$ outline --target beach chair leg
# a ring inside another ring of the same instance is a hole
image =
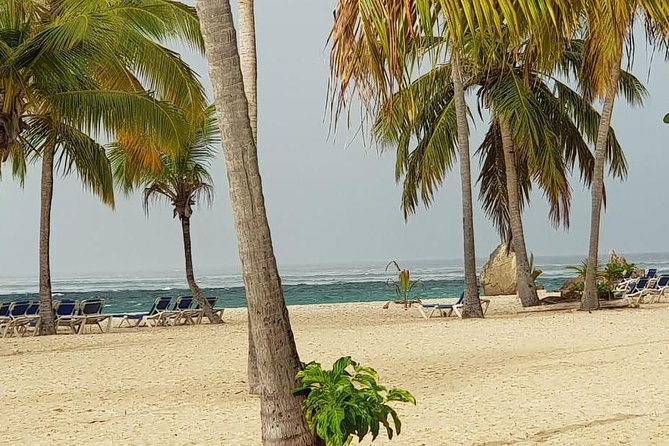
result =
[[[460,318],[462,318],[462,311],[463,305],[461,304],[457,304],[453,305],[451,312],[455,312],[456,315]],[[450,317],[450,314],[449,315]]]
[[[428,319],[428,315],[427,315],[422,307],[422,306],[418,305],[420,306],[417,307],[421,315],[424,319]]]
[[[490,300],[482,300],[481,302],[482,304],[484,317],[487,312],[490,302]]]
[[[79,326],[78,333],[79,335],[83,335],[85,331],[85,328],[87,324],[87,321],[85,317],[80,321]]]
[[[111,331],[113,318],[112,317],[108,317],[107,325],[106,329],[106,333],[110,333]]]
[[[41,328],[41,317],[39,317],[36,322],[35,327],[35,328],[32,335],[33,337],[37,335],[39,332]],[[57,330],[57,324],[56,326],[56,332]]]

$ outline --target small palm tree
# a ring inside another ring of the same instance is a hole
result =
[[[193,124],[187,137],[183,138],[184,144],[175,151],[155,152],[154,165],[143,164],[137,157],[142,156],[138,151],[125,146],[122,141],[112,146],[110,154],[114,176],[119,182],[124,191],[129,192],[136,187],[144,187],[144,207],[147,214],[152,201],[167,200],[173,207],[173,217],[179,217],[182,228],[187,282],[193,295],[200,305],[208,319],[213,323],[222,323],[221,318],[215,314],[196,282],[193,268],[190,220],[193,213],[193,206],[200,200],[211,203],[213,196],[212,179],[208,170],[220,140],[214,115],[214,107],[208,107],[205,119]]]

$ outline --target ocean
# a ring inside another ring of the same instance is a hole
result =
[[[286,301],[288,305],[381,301],[387,301],[395,298],[395,290],[386,282],[397,275],[391,270],[385,271],[386,262],[371,262],[321,265],[284,266],[280,268]],[[101,297],[106,299],[105,312],[110,313],[138,312],[148,310],[156,297],[163,296],[173,297],[190,294],[182,271],[169,271],[160,273],[142,274],[112,274],[105,276],[75,277],[54,277],[52,282],[54,298],[66,298],[79,300]],[[420,283],[414,288],[413,295],[422,298],[458,297],[463,289],[463,273],[462,260],[432,260],[427,261],[409,261],[401,263],[401,267],[410,269],[412,279],[420,279]],[[199,276],[196,272],[198,283],[207,296],[218,296],[217,306],[232,308],[246,306],[244,290],[240,274],[234,271],[220,272],[204,271]],[[550,291],[559,289],[575,272],[567,270],[567,266],[580,264],[583,258],[578,256],[552,257],[535,257],[535,266],[544,272],[536,281]],[[37,277],[0,277],[0,302],[37,299]],[[641,268],[652,267],[669,274],[669,253],[626,255],[627,260]],[[486,259],[480,259],[478,266],[479,272]]]

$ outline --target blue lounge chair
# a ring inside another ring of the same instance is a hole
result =
[[[649,283],[650,279],[648,278],[639,278],[636,282],[632,282],[628,285],[627,289],[617,296],[629,301],[630,306],[634,306],[638,307],[642,300],[645,295],[649,294],[649,290],[647,287]]]
[[[656,277],[657,273],[657,269],[647,269],[645,273],[644,278],[648,278],[651,279]]]
[[[14,302],[9,305],[8,312],[8,316],[0,326],[3,328],[2,335],[4,337],[15,335],[18,336],[24,336],[30,326],[34,328],[32,332],[33,336],[38,333],[40,320],[39,311],[39,302],[23,301],[21,302]]]
[[[143,321],[147,326],[151,322],[155,322],[161,319],[163,313],[168,310],[171,301],[171,297],[159,297],[154,300],[152,308],[146,313],[137,313],[114,315],[116,317],[123,317],[118,327],[122,327],[124,323],[131,327],[138,327]],[[130,323],[135,320],[134,324]]]
[[[212,307],[213,313],[217,315],[222,319],[225,308],[215,308],[217,301],[217,297],[207,297],[206,299],[210,306]],[[194,310],[197,312],[195,320],[199,325],[204,317],[204,310],[200,306],[198,302]]]
[[[11,320],[10,316],[9,315],[9,310],[11,303],[12,302],[7,302],[3,303],[0,303],[0,335],[2,331],[2,328],[5,324]]]
[[[62,326],[68,327],[73,333],[76,333],[76,324],[73,324],[78,308],[78,302],[71,300],[62,300],[60,301],[55,301],[53,306],[54,314],[54,320],[56,331]]]
[[[11,304],[10,302],[5,302],[7,303],[0,303],[0,320],[2,320],[2,318],[8,318],[9,316],[9,308]]]
[[[97,299],[85,300],[80,303],[77,313],[72,319],[71,326],[75,328],[78,334],[84,334],[86,325],[97,325],[101,332],[109,333],[111,330],[113,314],[102,314],[102,309],[104,308],[105,300],[100,298]],[[106,329],[101,326],[102,322],[107,322]]]
[[[440,303],[431,304],[429,303],[419,303],[418,308],[422,316],[426,319],[428,319],[437,314],[443,317],[448,317],[455,313],[458,317],[462,318],[462,310],[464,303],[464,292],[463,292],[457,302],[448,304]],[[484,314],[486,313],[491,300],[485,298],[480,298]]]
[[[195,310],[192,306],[194,300],[192,296],[179,296],[176,300],[172,309],[164,313],[165,325],[169,325],[171,320],[171,325],[186,324],[195,324],[194,318],[196,317]]]
[[[652,285],[647,287],[647,295],[651,296],[648,303],[653,303],[658,302],[667,294],[669,294],[669,276],[660,276]]]

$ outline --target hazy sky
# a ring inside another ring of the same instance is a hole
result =
[[[390,153],[380,156],[374,147],[365,147],[353,130],[340,129],[336,141],[328,137],[329,125],[324,115],[328,73],[328,53],[325,42],[331,25],[334,1],[294,0],[256,1],[259,67],[259,158],[276,254],[280,264],[298,264],[399,259],[450,259],[462,257],[462,238],[459,178],[457,172],[448,177],[431,210],[421,210],[405,224],[399,206],[400,192],[394,181],[393,157]],[[112,211],[84,192],[75,177],[56,181],[52,218],[52,275],[180,270],[183,264],[180,226],[167,205],[154,205],[149,219],[143,213],[139,194],[128,198],[118,195],[116,211]],[[651,91],[643,109],[631,109],[620,101],[615,110],[614,125],[628,157],[630,173],[627,183],[608,182],[609,206],[602,225],[601,253],[614,248],[619,252],[646,252],[669,251],[664,235],[669,213],[669,200],[664,183],[669,166],[669,127],[660,121],[669,108],[668,65],[656,59],[648,80],[648,59],[643,43],[638,44],[635,70]],[[0,235],[0,276],[38,276],[39,170],[33,167],[23,190],[7,175],[0,182],[0,214],[3,220]],[[195,265],[202,270],[214,271],[239,265],[223,161],[219,158],[213,166],[216,194],[213,208],[197,208],[193,221]],[[571,231],[554,231],[547,223],[546,205],[538,194],[524,218],[528,249],[538,255],[580,254],[587,252],[590,205],[589,193],[575,182]],[[477,255],[486,256],[498,243],[497,234],[478,207],[475,213]],[[205,61],[192,55],[189,59],[208,85]],[[479,143],[487,123],[477,122],[473,129],[472,146]]]

